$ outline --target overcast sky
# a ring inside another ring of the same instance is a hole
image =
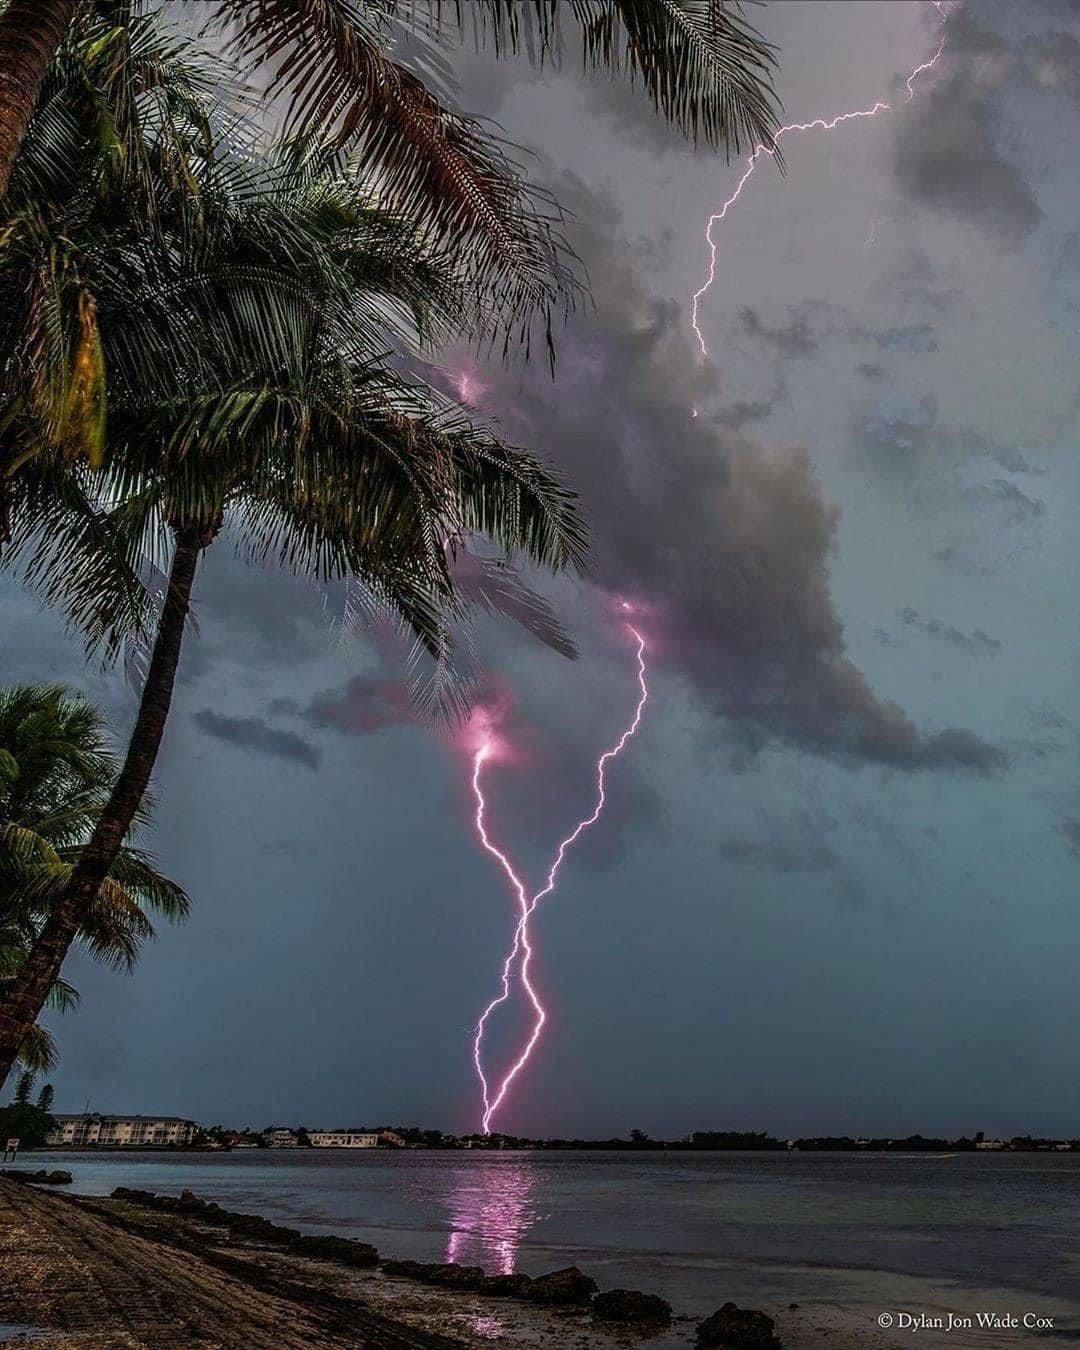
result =
[[[946,52],[906,106],[904,80],[938,45],[935,8],[912,0],[770,3],[753,17],[778,47],[786,121],[804,121],[890,102],[878,117],[787,138],[785,178],[765,159],[716,233],[717,280],[700,305],[705,361],[690,328],[689,298],[706,276],[705,222],[733,190],[742,166],[686,146],[623,84],[463,55],[460,100],[540,156],[536,170],[574,213],[568,234],[589,270],[595,300],[561,333],[558,377],[446,357],[509,435],[561,465],[581,491],[594,536],[592,576],[547,587],[582,652],[573,663],[505,623],[479,629],[484,666],[507,698],[519,757],[491,771],[493,825],[538,881],[564,828],[590,808],[590,760],[620,732],[636,698],[631,647],[611,615],[617,598],[634,600],[649,638],[652,695],[640,735],[609,773],[610,806],[536,921],[537,975],[552,1014],[540,1049],[497,1123],[528,1133],[684,1132],[696,1128],[764,1128],[778,1132],[1078,1132],[1080,1093],[1076,971],[1080,957],[1080,772],[1077,767],[1077,419],[1080,307],[1080,6],[1067,0],[971,0],[951,16]],[[402,717],[394,657],[361,640],[341,647],[330,631],[337,598],[242,564],[221,544],[207,562],[156,790],[161,812],[151,846],[195,900],[190,923],[163,933],[130,979],[72,962],[84,1005],[55,1024],[63,1054],[57,1108],[178,1113],[232,1124],[414,1122],[464,1131],[478,1122],[469,1029],[492,993],[512,924],[511,895],[470,831],[467,759]],[[120,733],[131,723],[134,696],[119,677],[89,671],[55,619],[8,583],[2,591],[6,676],[64,681],[102,700]],[[520,1025],[507,1016],[492,1039],[496,1059]]]

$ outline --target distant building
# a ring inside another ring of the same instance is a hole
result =
[[[376,1148],[379,1142],[379,1134],[372,1132],[364,1132],[348,1130],[340,1131],[309,1131],[308,1136],[311,1146],[318,1148]]]
[[[98,1145],[144,1147],[172,1145],[183,1146],[192,1144],[199,1128],[194,1121],[177,1118],[146,1116],[112,1116],[96,1114],[53,1114],[57,1127],[46,1135],[46,1145],[79,1147]]]
[[[985,1151],[998,1151],[1003,1150],[1007,1147],[1002,1140],[994,1139],[983,1139],[976,1140],[975,1149]]]
[[[271,1148],[289,1148],[297,1146],[297,1135],[293,1130],[282,1127],[265,1131],[265,1141],[267,1146]]]
[[[224,1144],[230,1148],[259,1148],[259,1140],[248,1131],[226,1131],[224,1135]]]
[[[380,1131],[377,1136],[378,1143],[385,1147],[402,1148],[406,1146],[406,1141],[404,1137],[396,1131],[385,1129]]]

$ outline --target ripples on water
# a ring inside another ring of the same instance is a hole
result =
[[[70,1166],[78,1193],[106,1194],[118,1184],[175,1193],[184,1187],[232,1208],[256,1210],[275,1220],[315,1231],[342,1232],[373,1242],[389,1255],[481,1265],[490,1271],[538,1273],[572,1261],[588,1268],[604,1285],[625,1284],[662,1293],[680,1306],[707,1310],[720,1295],[742,1301],[869,1298],[887,1277],[906,1276],[984,1287],[1004,1286],[1080,1301],[1080,1177],[1080,1155],[873,1155],[697,1154],[256,1151],[221,1154],[36,1154],[33,1164]]]

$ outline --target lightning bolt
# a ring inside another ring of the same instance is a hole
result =
[[[492,1120],[516,1077],[523,1070],[541,1036],[547,1014],[529,974],[533,951],[528,925],[538,905],[554,891],[566,856],[581,836],[598,821],[606,803],[606,769],[618,757],[639,728],[649,693],[646,679],[645,638],[628,622],[625,630],[635,640],[639,695],[632,719],[617,741],[598,758],[596,769],[596,797],[594,807],[559,844],[542,888],[531,896],[506,852],[493,842],[487,828],[487,806],[483,788],[483,768],[493,755],[494,743],[489,738],[475,751],[471,783],[476,805],[474,823],[482,848],[493,857],[509,882],[519,913],[513,942],[502,966],[501,992],[486,1006],[474,1030],[473,1061],[481,1089],[483,1106],[481,1129],[489,1134]],[[509,998],[513,971],[519,963],[519,980],[533,1011],[532,1028],[515,1060],[493,1089],[484,1073],[482,1053],[484,1034],[490,1016]]]
[[[831,131],[849,121],[872,118],[891,109],[889,102],[877,101],[869,108],[841,113],[827,120],[820,118],[807,122],[785,125],[778,129],[769,145],[759,144],[748,157],[744,171],[733,192],[717,211],[710,216],[705,232],[705,239],[709,249],[709,266],[706,280],[692,297],[691,323],[703,357],[708,357],[709,353],[698,322],[701,300],[716,281],[717,247],[713,234],[714,226],[723,220],[740,197],[763,155],[774,155],[780,139],[786,135],[813,130]],[[929,60],[917,66],[906,79],[906,104],[915,97],[914,81],[937,65],[945,49],[947,37],[944,27],[947,23],[946,0],[927,0],[936,10],[943,28],[937,51]]]

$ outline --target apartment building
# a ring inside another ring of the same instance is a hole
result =
[[[312,1147],[321,1148],[374,1148],[378,1146],[379,1136],[375,1133],[346,1130],[340,1131],[309,1131],[308,1138]]]
[[[199,1127],[194,1121],[170,1117],[142,1116],[116,1116],[96,1114],[52,1114],[57,1127],[46,1136],[46,1145],[79,1147],[92,1146],[184,1146],[192,1144]]]

